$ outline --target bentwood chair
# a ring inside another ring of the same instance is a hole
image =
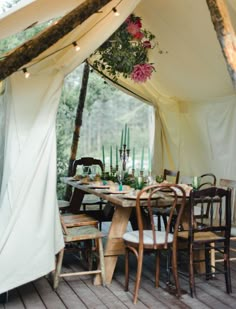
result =
[[[230,242],[231,216],[231,191],[232,190],[214,187],[209,187],[209,188],[198,190],[192,190],[190,193],[189,218],[189,228],[178,233],[178,241],[184,244],[187,251],[189,272],[188,276],[189,280],[190,292],[192,297],[196,294],[195,283],[195,278],[196,274],[195,267],[200,265],[204,262],[205,267],[201,267],[198,275],[204,275],[207,280],[208,280],[220,273],[224,274],[227,294],[232,292],[231,284],[229,252]],[[210,258],[212,250],[216,250],[217,254],[221,255],[224,261],[223,269],[215,267],[211,262]],[[209,215],[207,218],[202,211],[203,215],[195,216],[195,208],[200,206],[200,208],[209,207]]]
[[[180,296],[180,288],[177,269],[177,241],[178,227],[185,204],[185,198],[186,200],[185,192],[182,188],[176,185],[153,185],[145,188],[140,191],[137,197],[136,204],[136,213],[138,229],[130,232],[126,232],[123,237],[125,248],[125,290],[128,291],[129,281],[129,256],[131,252],[137,257],[137,269],[133,302],[137,303],[139,287],[140,287],[143,261],[143,255],[146,253],[154,253],[156,257],[155,268],[156,266],[155,279],[155,286],[159,287],[160,261],[160,250],[172,250],[172,271],[178,296]],[[165,231],[157,231],[157,228],[155,224],[155,217],[153,214],[153,207],[158,206],[158,192],[163,189],[168,189],[173,194],[173,198],[171,202],[170,213]],[[170,231],[172,217],[176,211],[177,203],[178,201],[178,209],[175,228],[172,232]],[[178,197],[176,188],[182,193],[182,197]],[[142,199],[146,197],[146,201]]]
[[[164,169],[163,178],[163,180],[165,180],[169,181],[174,184],[178,184],[179,183],[180,171],[176,171],[167,169]],[[169,210],[168,208],[166,209],[157,209],[155,215],[156,213],[158,224],[158,229],[160,232],[161,228],[161,218],[165,227],[166,227],[167,223],[167,218],[169,215]]]
[[[78,276],[89,275],[93,275],[100,274],[101,278],[102,284],[105,285],[105,272],[104,259],[102,239],[103,235],[95,226],[89,225],[82,225],[78,226],[78,225],[71,227],[67,227],[62,216],[61,217],[61,221],[64,238],[65,245],[72,244],[77,244],[78,252],[80,249],[77,243],[83,243],[89,241],[91,244],[91,254],[95,255],[97,259],[97,269],[95,270],[89,269],[84,271],[62,272],[62,265],[65,249],[63,248],[58,254],[56,260],[56,267],[54,273],[53,284],[53,288],[57,289],[59,282],[60,277]]]

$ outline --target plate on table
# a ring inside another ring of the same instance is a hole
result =
[[[114,186],[114,185],[110,187],[110,190],[108,190],[108,193],[113,194],[127,194],[129,193],[131,189],[130,186],[124,185],[122,189],[123,190],[119,190],[119,186]]]
[[[135,200],[137,199],[137,195],[134,195],[128,194],[124,196],[124,198],[129,199]],[[142,200],[148,199],[149,195],[148,193],[143,193],[141,197],[139,198]],[[152,197],[152,199],[157,199],[162,197],[162,195],[158,194],[154,194]]]
[[[90,187],[96,189],[109,189],[110,187],[110,185],[108,184],[104,184],[94,183],[90,183]]]
[[[112,189],[108,190],[108,193],[113,194],[127,194],[131,191],[129,190],[121,190],[123,191],[115,190],[110,190]]]

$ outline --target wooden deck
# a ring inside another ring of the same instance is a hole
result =
[[[208,281],[202,279],[197,281],[196,289],[197,293],[197,297],[193,298],[189,295],[188,282],[181,279],[181,287],[183,291],[182,297],[178,299],[166,288],[165,281],[166,278],[164,268],[161,274],[161,286],[157,290],[154,286],[154,264],[149,262],[152,257],[148,256],[145,260],[142,281],[137,305],[133,305],[132,300],[132,295],[135,277],[135,259],[133,259],[129,292],[124,292],[124,257],[120,256],[112,283],[105,287],[93,285],[91,276],[65,278],[61,279],[57,291],[53,290],[48,279],[44,277],[10,291],[8,302],[4,305],[0,305],[0,309],[4,308],[9,309],[13,308],[17,309],[26,308],[38,309],[45,308],[56,309],[67,308],[71,309],[96,308],[158,308],[213,308],[217,309],[230,308],[235,308],[236,298],[236,261],[231,262],[231,269],[233,293],[229,295],[225,293],[225,286],[224,277],[220,275],[213,279]],[[75,255],[68,255],[64,268],[70,268],[77,269],[81,267]]]

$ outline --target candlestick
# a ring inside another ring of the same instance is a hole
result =
[[[128,131],[127,136],[128,136],[127,141],[127,149],[129,149],[130,143],[130,130],[128,127]]]
[[[134,171],[135,167],[135,148],[133,148],[133,152],[132,161],[132,168]]]
[[[151,155],[150,146],[149,148],[148,157],[149,171],[151,174]]]
[[[122,149],[123,141],[123,128],[122,131],[121,138],[120,149]]]
[[[112,168],[112,146],[110,146],[110,165]]]
[[[144,147],[142,148],[141,161],[141,171],[143,171],[144,157]]]
[[[105,156],[104,145],[102,145],[102,156],[103,164],[105,167]]]
[[[128,145],[126,144],[127,130],[127,124],[125,124],[125,128],[124,137],[124,145]]]
[[[116,166],[118,166],[118,146],[116,144]]]

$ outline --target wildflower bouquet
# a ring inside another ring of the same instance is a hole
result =
[[[121,75],[125,78],[130,78],[137,83],[142,83],[150,79],[152,74],[155,69],[153,63],[149,63],[148,54],[149,49],[156,47],[153,41],[156,37],[150,32],[142,28],[141,18],[131,14],[126,20],[110,38],[93,53],[98,56],[94,62],[94,68],[100,71],[106,70],[115,81]]]

